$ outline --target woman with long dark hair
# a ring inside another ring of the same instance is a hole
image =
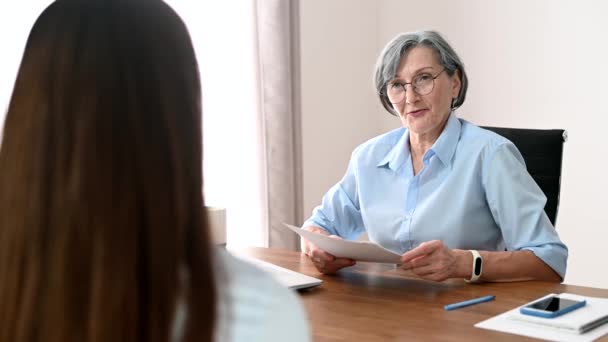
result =
[[[176,13],[161,0],[58,0],[51,4],[36,21],[29,36],[8,109],[0,149],[0,341],[179,341],[309,339],[303,308],[294,295],[257,270],[210,246],[202,196],[201,91],[196,58],[187,29]]]

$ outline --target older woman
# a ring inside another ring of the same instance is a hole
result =
[[[401,119],[403,127],[374,138],[357,147],[353,153],[345,177],[325,194],[323,200],[303,226],[307,230],[349,239],[356,238],[360,233],[367,232],[370,240],[402,255],[402,267],[425,279],[440,281],[450,278],[464,278],[471,281],[564,280],[568,252],[543,210],[547,199],[526,170],[522,156],[510,141],[456,117],[453,111],[465,101],[468,82],[463,64],[453,49],[436,31],[422,31],[398,35],[388,44],[379,57],[375,72],[375,85],[384,108]],[[354,265],[355,260],[336,258],[303,239],[302,248],[322,273],[332,273],[344,267]]]

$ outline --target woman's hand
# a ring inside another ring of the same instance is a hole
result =
[[[302,252],[310,258],[318,271],[324,274],[332,274],[345,267],[353,266],[357,263],[354,260],[346,258],[337,258],[334,256],[319,248],[307,240],[303,238],[301,240],[301,246]],[[326,235],[329,235],[331,238],[342,239],[335,235],[330,235],[324,230],[318,227],[310,226],[303,228],[309,231]]]
[[[402,263],[401,268],[411,271],[423,279],[435,281],[443,281],[450,278],[470,278],[472,269],[472,254],[464,250],[453,250],[444,245],[442,241],[438,240],[433,240],[421,244],[417,247],[403,254],[401,259]]]

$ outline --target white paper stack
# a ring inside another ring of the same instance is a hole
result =
[[[288,228],[314,244],[320,248],[336,257],[349,258],[354,260],[361,261],[384,263],[391,263],[398,264],[401,260],[401,255],[386,249],[379,245],[372,242],[364,241],[351,241],[338,238],[333,238],[326,235],[311,232],[288,224],[283,224]]]

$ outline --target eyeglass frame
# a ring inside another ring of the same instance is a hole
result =
[[[443,72],[447,70],[445,67],[433,77],[431,73],[432,82],[432,86],[431,90],[427,93],[423,94],[420,94],[413,85],[413,79],[412,82],[407,82],[399,83],[399,84],[403,89],[403,99],[397,102],[392,102],[389,97],[388,94],[387,88],[389,84],[391,84],[392,81],[387,82],[384,88],[383,92],[381,92],[381,95],[386,96],[390,103],[395,104],[400,103],[405,100],[405,95],[407,91],[406,87],[407,85],[411,85],[412,89],[413,92],[419,96],[424,96],[430,94],[434,89],[434,82]],[[415,76],[418,77],[419,75]]]

